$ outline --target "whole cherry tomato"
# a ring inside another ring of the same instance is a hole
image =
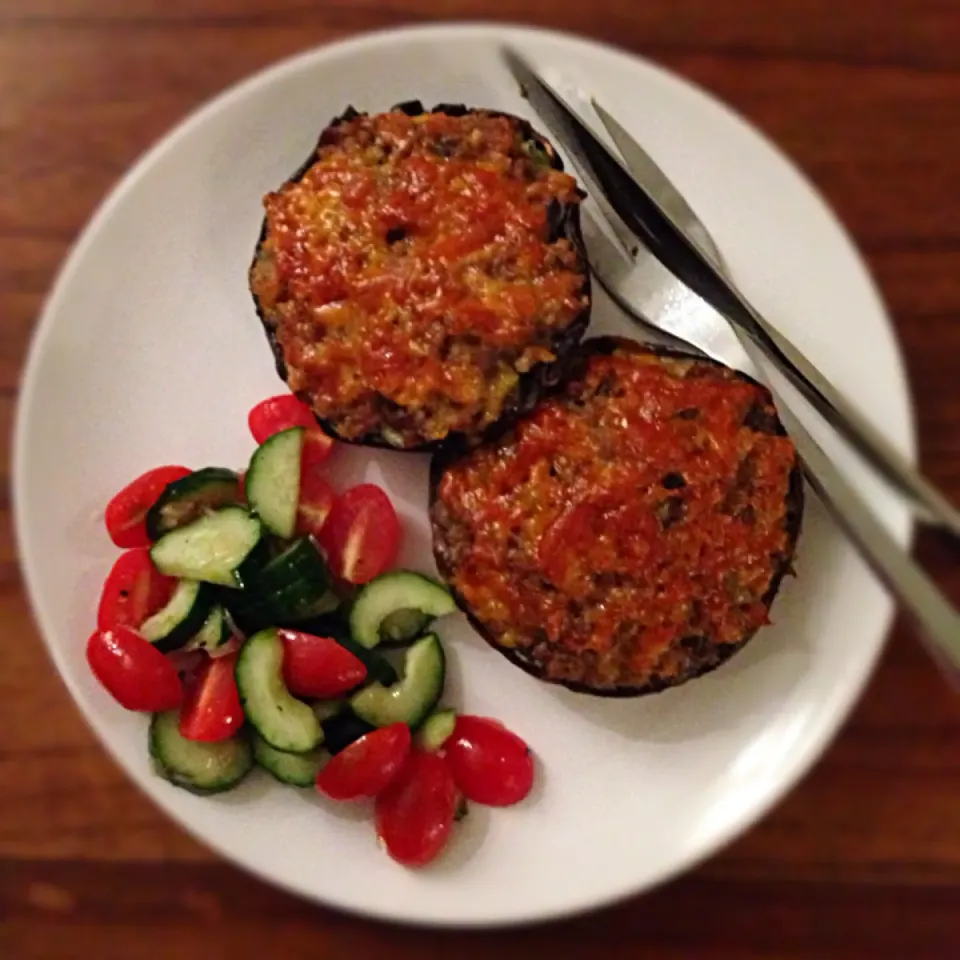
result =
[[[444,750],[457,786],[468,800],[491,806],[505,806],[517,803],[526,797],[531,790],[534,778],[533,758],[526,743],[496,720],[476,716],[462,715],[457,717],[453,734],[444,745]]]
[[[376,798],[375,813],[377,832],[391,858],[407,866],[422,866],[434,859],[444,846],[451,832],[458,801],[456,786],[450,769],[443,756],[414,749],[394,781]]]

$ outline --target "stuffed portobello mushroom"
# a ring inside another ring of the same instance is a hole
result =
[[[611,337],[586,341],[568,378],[499,438],[472,450],[442,452],[434,458],[431,479],[431,521],[437,565],[480,634],[506,657],[540,679],[601,696],[635,696],[673,687],[715,668],[741,648],[768,619],[772,602],[791,563],[801,523],[804,490],[797,456],[778,419],[769,392],[748,377],[708,360]]]
[[[449,441],[473,443],[533,405],[545,386],[559,379],[564,362],[587,328],[590,304],[589,276],[579,228],[580,191],[550,144],[524,120],[490,111],[441,104],[428,112],[416,101],[373,116],[349,110],[325,129],[314,152],[288,182],[264,198],[265,218],[249,276],[252,294],[275,355],[279,374],[311,408],[324,430],[343,441],[408,450],[436,449]]]

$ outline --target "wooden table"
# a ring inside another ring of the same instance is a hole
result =
[[[679,71],[728,100],[783,145],[830,198],[865,252],[895,317],[915,388],[924,469],[960,501],[960,3],[947,0],[525,0],[0,0],[0,412],[11,423],[23,353],[46,291],[66,250],[101,197],[137,155],[199,101],[276,58],[352,32],[435,16],[527,19],[617,42]],[[267,888],[216,859],[167,820],[131,786],[87,730],[43,652],[22,593],[10,523],[9,440],[4,440],[0,528],[0,833],[0,958],[133,958],[348,957],[357,958],[587,956],[744,960],[758,957],[939,958],[960,956],[960,702],[946,690],[905,622],[897,626],[888,654],[854,717],[812,775],[757,828],[697,871],[645,898],[559,925],[506,933],[435,933],[385,927],[329,913]],[[919,552],[960,600],[958,555],[923,539]]]

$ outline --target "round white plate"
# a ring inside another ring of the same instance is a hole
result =
[[[744,289],[911,454],[913,449],[910,405],[893,335],[871,283],[845,235],[811,188],[770,144],[706,94],[640,59],[568,36],[494,25],[419,28],[366,36],[305,54],[258,75],[208,105],[171,133],[131,171],[93,219],[66,265],[39,325],[24,381],[15,446],[16,525],[31,600],[55,664],[92,727],[129,775],[169,814],[220,853],[268,880],[329,905],[395,920],[457,925],[533,921],[593,907],[651,887],[708,855],[760,817],[812,764],[848,713],[880,651],[892,607],[811,497],[794,580],[787,583],[773,610],[775,623],[717,673],[672,692],[635,701],[599,701],[540,684],[508,664],[455,617],[441,625],[452,665],[448,702],[469,711],[497,716],[529,740],[539,759],[539,783],[531,799],[513,810],[472,809],[441,860],[423,872],[405,871],[378,849],[367,810],[338,808],[257,775],[223,798],[198,799],[154,777],[148,768],[144,717],[125,713],[97,686],[83,659],[100,585],[115,553],[102,528],[102,510],[109,497],[133,476],[159,463],[244,465],[253,449],[244,418],[251,404],[282,389],[246,287],[245,273],[261,221],[260,195],[278,185],[306,156],[322,126],[348,104],[375,111],[403,99],[464,102],[531,115],[498,59],[498,43],[508,38],[538,63],[593,91],[630,125],[707,221]],[[405,517],[407,534],[403,563],[432,570],[426,514],[426,461],[420,456],[344,450],[334,471],[342,482],[367,477],[385,485]],[[909,520],[895,499],[864,480],[864,489],[902,541],[909,535]],[[596,319],[606,330],[623,323],[600,297]]]

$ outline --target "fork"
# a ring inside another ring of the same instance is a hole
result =
[[[503,50],[505,62],[533,107],[573,160],[609,229],[609,234],[584,210],[588,260],[597,279],[623,311],[639,324],[664,332],[698,353],[710,353],[703,330],[662,312],[641,311],[629,290],[630,278],[638,270],[638,248],[648,250],[670,273],[658,291],[662,304],[693,298],[718,306],[704,291],[734,290],[721,254],[706,227],[670,180],[620,123],[592,97],[592,104],[620,155],[613,154],[573,107],[513,50]],[[931,654],[951,682],[960,683],[960,615],[908,552],[900,547],[800,420],[780,390],[768,382],[783,423],[800,456],[806,478],[845,533],[881,581],[919,623]],[[891,450],[896,456],[880,474],[923,510],[925,518],[960,536],[960,514],[884,440],[877,446],[860,438],[853,444],[877,466]],[[796,376],[780,361],[786,351],[803,362],[792,369],[814,366],[764,319],[756,326],[737,309],[714,314],[721,338],[732,331],[743,352],[759,371],[769,359],[798,387]],[[832,407],[822,392],[800,389],[847,439],[857,428],[844,416],[851,404],[842,400],[842,408]],[[697,254],[692,266],[682,255],[691,249]],[[829,383],[818,373],[817,382]],[[678,249],[674,232],[682,243]],[[705,267],[709,282],[703,281]]]

